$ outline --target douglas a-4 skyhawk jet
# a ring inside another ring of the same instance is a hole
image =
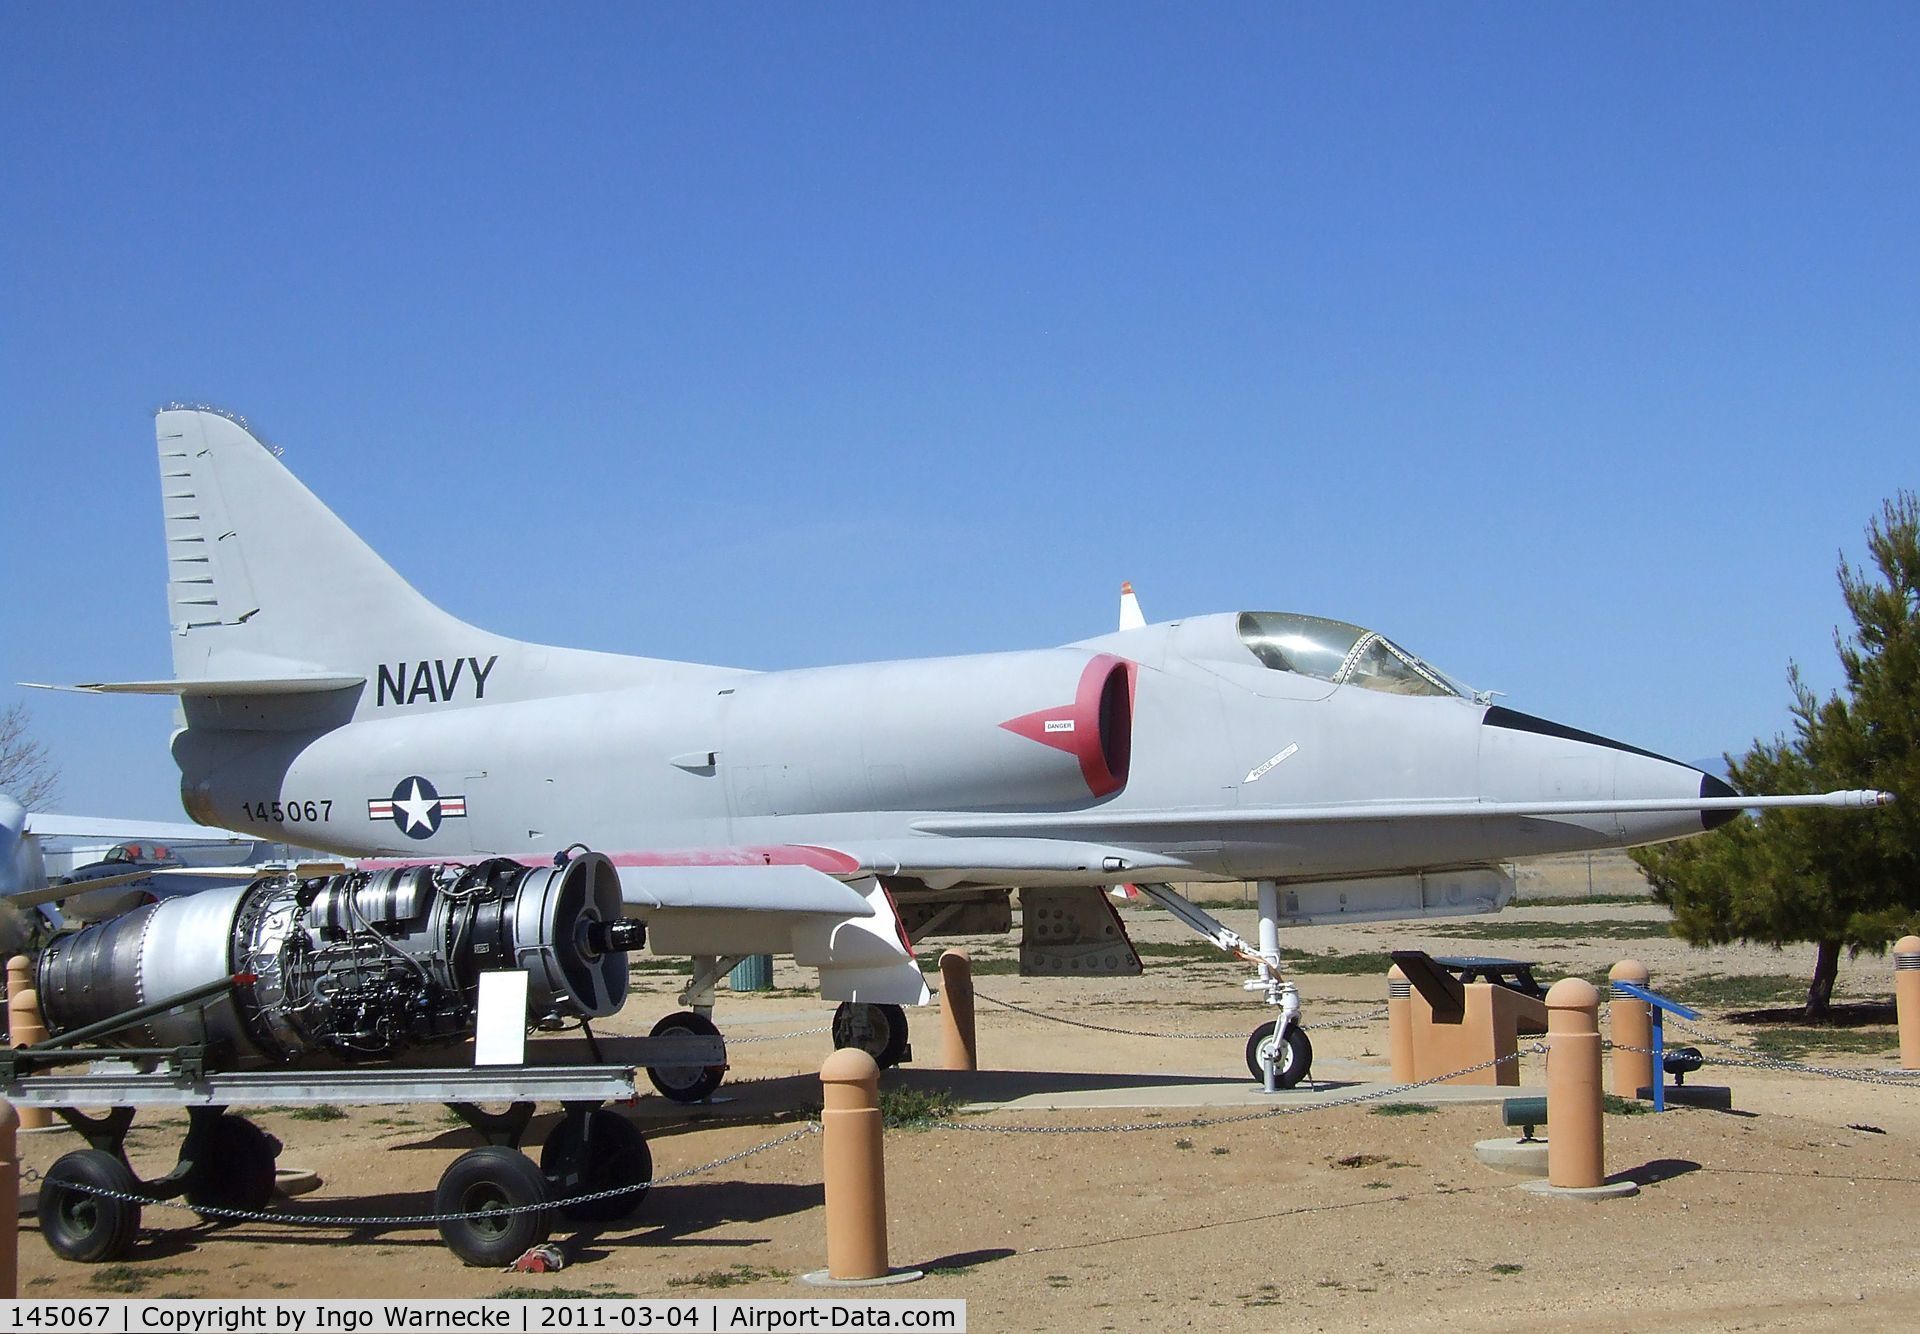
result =
[[[362,859],[450,863],[497,855],[539,865],[581,843],[612,858],[628,917],[643,919],[653,952],[695,959],[683,1006],[654,1031],[710,1033],[714,983],[740,957],[777,952],[818,970],[823,995],[843,1002],[834,1034],[891,1064],[906,1050],[904,1006],[929,999],[910,941],[938,934],[1010,929],[1009,891],[1023,895],[1023,972],[1107,976],[1141,969],[1107,891],[1131,883],[1257,970],[1250,987],[1278,1010],[1249,1040],[1249,1067],[1284,1088],[1306,1073],[1311,1057],[1294,988],[1279,971],[1281,924],[1483,913],[1511,900],[1510,859],[1679,839],[1766,805],[1874,806],[1879,792],[1746,798],[1696,767],[1488,702],[1384,635],[1319,616],[1258,612],[1195,616],[1034,651],[760,672],[528,644],[472,627],[430,604],[304,487],[238,418],[201,407],[168,407],[157,415],[175,678],[82,688],[179,696],[184,725],[173,738],[186,811],[197,821]],[[1257,881],[1259,940],[1246,943],[1171,890],[1168,882]],[[719,1070],[665,1072],[674,1096],[703,1097]]]

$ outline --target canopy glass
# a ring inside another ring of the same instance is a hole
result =
[[[1405,695],[1465,697],[1467,693],[1438,670],[1379,634],[1344,622],[1293,613],[1247,612],[1239,616],[1238,628],[1243,644],[1271,669],[1295,672],[1339,684]]]

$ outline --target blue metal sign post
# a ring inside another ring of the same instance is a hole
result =
[[[1698,1012],[1678,1002],[1633,983],[1617,980],[1610,982],[1614,994],[1623,993],[1648,1003],[1652,1011],[1653,1092],[1654,1110],[1661,1113],[1665,1110],[1664,1014],[1669,1011],[1687,1020],[1698,1020]]]

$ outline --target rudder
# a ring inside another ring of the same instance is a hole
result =
[[[209,408],[169,404],[155,415],[169,576],[168,591],[175,675],[179,679],[292,676],[343,668],[377,658],[385,645],[402,639],[419,653],[441,643],[472,646],[478,637],[496,639],[450,616],[423,597],[305,487],[252,432],[243,419]]]

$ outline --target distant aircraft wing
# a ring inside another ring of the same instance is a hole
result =
[[[150,841],[169,843],[251,843],[255,837],[219,828],[187,823],[154,822],[65,815],[35,812],[27,815],[24,833],[42,838],[82,838],[117,842]]]

